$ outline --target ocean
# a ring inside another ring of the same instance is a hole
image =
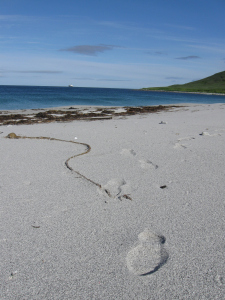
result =
[[[212,104],[215,103],[225,103],[225,95],[211,95],[165,92],[144,91],[128,89],[102,88],[67,87],[25,86],[0,86],[0,110],[30,109],[47,108],[65,106],[81,105],[96,106],[142,106],[165,105],[171,104],[194,103]]]

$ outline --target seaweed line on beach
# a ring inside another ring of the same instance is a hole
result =
[[[83,152],[72,156],[68,158],[65,162],[66,167],[72,172],[76,173],[78,175],[82,178],[95,185],[100,189],[101,189],[105,192],[104,194],[111,198],[113,198],[108,190],[103,188],[102,185],[96,182],[82,174],[78,171],[74,170],[69,164],[69,161],[74,158],[88,153],[91,151],[91,146],[85,143],[83,143],[72,141],[65,140],[54,138],[39,136],[41,137],[35,137],[19,136],[14,133],[10,133],[4,138],[15,139],[43,139],[53,141],[60,141],[65,142],[72,143],[85,146],[86,147],[86,151]],[[132,200],[130,196],[126,195],[124,195],[120,197],[122,197],[126,199]]]
[[[115,117],[125,118],[123,117],[139,114],[157,113],[161,111],[167,111],[180,106],[171,105],[169,106],[157,105],[159,106],[151,106],[129,107],[111,107],[107,109],[105,108],[97,107],[90,109],[79,109],[72,107],[68,109],[53,109],[47,110],[43,109],[39,110],[34,109],[30,111],[24,110],[18,110],[15,114],[10,111],[0,111],[0,126],[7,125],[24,125],[44,123],[61,122],[69,122],[77,120],[93,121],[102,120],[110,120]]]

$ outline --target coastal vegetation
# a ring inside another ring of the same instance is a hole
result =
[[[143,88],[143,90],[156,91],[169,91],[185,92],[206,93],[212,93],[225,94],[225,71],[221,72],[220,72],[213,75],[200,80],[195,81],[184,84],[173,85],[166,87],[161,87]]]

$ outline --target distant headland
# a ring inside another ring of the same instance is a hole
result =
[[[225,94],[225,71],[223,71],[210,76],[203,79],[191,82],[185,84],[173,85],[166,87],[158,87],[144,88],[141,90],[151,91],[155,91],[182,92],[198,93],[221,94]]]

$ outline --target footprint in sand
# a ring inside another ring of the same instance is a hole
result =
[[[136,152],[132,149],[122,149],[121,154],[126,156],[130,156],[131,157],[136,156]]]
[[[188,141],[195,139],[194,137],[185,137],[183,138],[178,139],[176,143],[175,143],[173,148],[176,149],[186,149],[187,147],[186,145],[181,142],[185,141],[183,142]]]
[[[179,141],[177,144],[176,142],[173,148],[176,149],[186,149],[187,148],[184,144],[180,144]]]
[[[207,132],[203,132],[198,135],[205,136],[212,136]]]
[[[138,235],[139,244],[128,252],[126,259],[127,266],[130,272],[136,275],[149,275],[153,273],[159,269],[163,264],[165,264],[168,258],[168,255],[166,251],[163,246],[165,242],[165,237],[158,235],[149,229],[145,229],[143,232]]]
[[[142,160],[139,160],[141,167],[141,168],[146,169],[150,168],[157,169],[158,167],[159,166],[155,164],[149,160],[144,159],[140,159]]]
[[[27,180],[22,182],[24,183],[23,184],[26,186],[32,185],[31,184],[31,182]]]
[[[175,149],[183,149],[181,148],[186,149],[187,147],[188,146],[182,143],[185,142],[190,141],[195,139],[195,137],[183,137],[185,138],[181,138],[177,140],[173,147]],[[204,131],[199,134],[201,136],[206,136],[210,137],[221,136],[221,133],[210,134],[208,131]],[[216,129],[215,131],[217,131]]]
[[[152,168],[157,169],[158,167],[158,165],[154,164],[154,163],[147,159],[141,159],[137,161],[139,162],[142,169],[147,169]],[[137,155],[137,153],[132,149],[122,149],[121,154],[127,156],[132,157],[136,157]]]
[[[209,132],[205,131],[204,131],[198,135],[203,136],[211,136],[209,137],[221,136],[221,134],[220,133],[210,134]]]
[[[225,274],[217,274],[214,278],[214,280],[217,285],[217,286],[225,288]]]
[[[101,188],[98,188],[98,190],[101,194],[106,195],[112,198],[122,200],[123,198],[126,199],[132,200],[130,196],[132,190],[129,184],[123,179],[122,179],[114,178],[116,179],[112,179],[105,184],[106,185],[101,186]]]

